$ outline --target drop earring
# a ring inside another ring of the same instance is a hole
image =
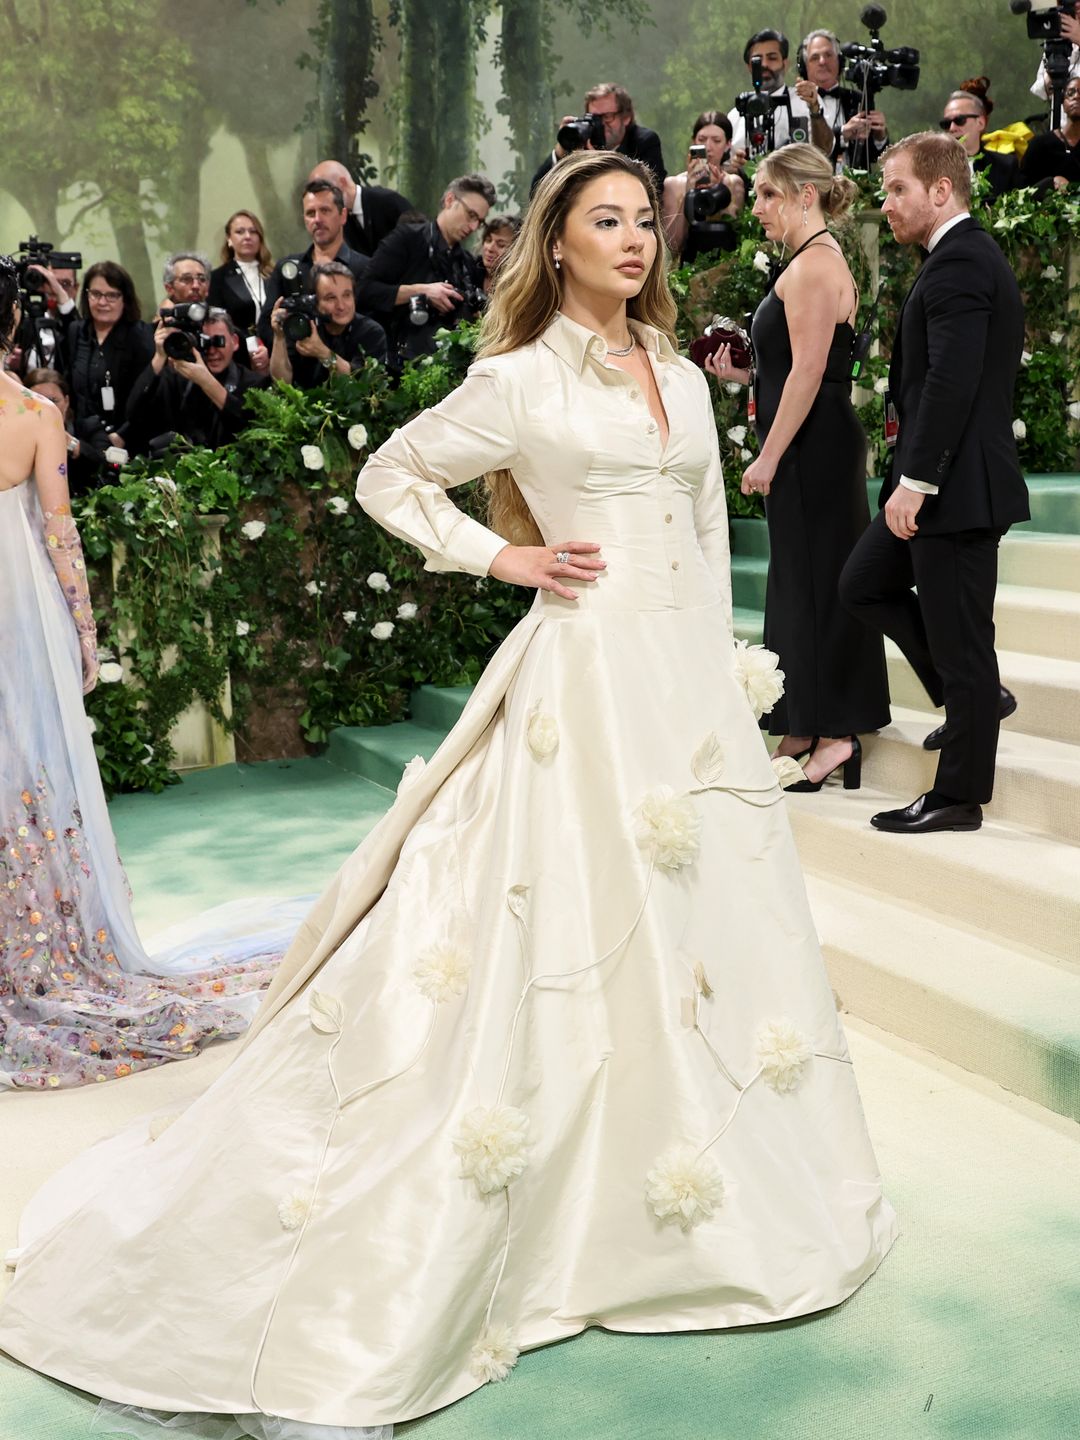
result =
[[[808,206],[805,201],[802,205],[802,224],[804,228],[808,225]]]
[[[554,265],[557,271],[561,270],[561,261],[559,255],[553,255]]]

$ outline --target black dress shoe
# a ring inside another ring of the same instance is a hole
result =
[[[842,769],[843,777],[843,786],[845,790],[858,790],[861,784],[861,765],[862,751],[859,736],[851,736],[852,749],[849,758],[841,762],[818,781],[812,781],[808,778],[784,787],[786,793],[818,793],[828,778],[838,769]],[[809,754],[816,748],[817,737],[815,741]]]
[[[1004,720],[1013,714],[1018,707],[1017,698],[1008,690],[1003,685],[1000,689],[999,719]],[[936,728],[927,735],[922,743],[925,750],[932,751],[940,749],[946,741],[947,722]]]
[[[972,803],[957,803],[930,810],[925,809],[926,795],[922,795],[906,808],[881,812],[871,817],[871,825],[878,830],[894,833],[920,834],[941,831],[973,831],[979,829],[982,823],[982,810],[980,805]]]

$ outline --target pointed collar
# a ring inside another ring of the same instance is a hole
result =
[[[559,312],[540,337],[543,343],[578,373],[582,371],[587,357],[591,356],[602,364],[606,361],[608,346],[602,337]],[[677,354],[667,337],[655,328],[635,319],[630,319],[628,323],[638,341],[659,363],[675,359]]]

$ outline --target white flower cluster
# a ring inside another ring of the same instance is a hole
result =
[[[1016,419],[1013,423],[1012,428],[1014,436],[1017,440],[1022,440],[1026,438],[1027,431],[1025,422],[1020,419]]]
[[[745,640],[736,640],[735,645],[735,674],[742,684],[756,720],[770,712],[784,693],[784,672],[778,668],[778,656],[760,645],[749,645]]]
[[[311,1194],[307,1192],[293,1191],[284,1196],[277,1207],[278,1219],[283,1229],[289,1232],[295,1231],[303,1225],[310,1211],[312,1200]]]
[[[509,1327],[487,1324],[471,1349],[469,1367],[473,1375],[486,1382],[503,1381],[517,1362],[520,1351],[513,1342],[513,1334]]]
[[[528,1118],[521,1110],[511,1106],[497,1105],[488,1109],[476,1108],[465,1117],[453,1144],[461,1159],[461,1176],[473,1179],[482,1195],[503,1189],[526,1168]]]
[[[701,818],[690,796],[676,794],[668,786],[660,786],[647,795],[635,813],[637,818],[636,840],[639,846],[650,852],[656,865],[667,871],[674,871],[690,864],[697,858],[700,842]]]
[[[244,620],[237,620],[235,624],[235,633],[237,637],[243,637],[249,634],[251,628],[250,623]]]
[[[471,966],[470,956],[462,946],[449,942],[441,942],[430,947],[422,954],[413,972],[414,979],[420,992],[436,1004],[450,1000],[464,992],[468,985]]]
[[[718,1166],[706,1155],[701,1155],[691,1146],[679,1144],[660,1156],[646,1176],[646,1197],[655,1215],[662,1221],[675,1220],[685,1232],[710,1217],[723,1202],[724,1184]]]
[[[559,732],[557,723],[553,716],[541,713],[539,701],[531,711],[526,730],[526,740],[528,748],[535,759],[542,760],[554,755],[559,743]]]
[[[762,1068],[764,1082],[779,1094],[791,1093],[802,1080],[803,1068],[813,1053],[809,1042],[790,1020],[783,1019],[767,1023],[757,1034],[755,1045],[757,1056]]]
[[[729,428],[726,433],[728,439],[736,445],[740,447],[744,445],[747,433],[747,427],[744,425],[737,425]]]

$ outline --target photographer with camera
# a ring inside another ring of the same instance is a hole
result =
[[[811,118],[811,139],[830,159],[836,167],[844,163],[852,169],[870,170],[889,144],[885,115],[877,108],[867,108],[867,94],[839,83],[846,61],[838,37],[830,30],[818,29],[808,33],[798,50],[796,92],[807,104]]]
[[[72,391],[77,431],[99,419],[108,432],[111,446],[123,448],[127,403],[133,384],[154,355],[154,334],[143,320],[131,275],[115,261],[101,261],[89,267],[84,276],[79,304],[79,316],[66,331],[67,372]]]
[[[154,335],[154,356],[132,387],[127,406],[129,449],[159,454],[180,434],[193,445],[217,448],[231,441],[248,422],[241,398],[248,389],[268,383],[267,378],[235,363],[241,336],[226,310],[195,301],[162,308]]]
[[[368,316],[358,314],[352,272],[339,261],[316,265],[313,272],[314,294],[279,298],[271,315],[274,338],[270,364],[271,377],[307,390],[324,383],[331,373],[348,374],[372,358],[385,365],[388,361],[387,340],[383,328]]]
[[[63,371],[66,367],[65,333],[76,317],[77,273],[83,262],[79,253],[56,251],[54,246],[31,235],[27,241],[21,242],[16,262],[22,314],[12,349],[5,358],[6,368],[22,374],[32,369],[46,367]]]
[[[743,59],[750,73],[752,89],[740,93],[728,115],[732,128],[732,148],[740,165],[748,155],[758,157],[791,142],[811,142],[811,118],[808,105],[793,86],[786,85],[784,79],[789,53],[789,40],[779,29],[767,28],[753,34],[744,46]]]
[[[407,359],[434,352],[436,331],[476,317],[486,304],[478,262],[462,245],[485,221],[496,198],[494,186],[485,175],[469,174],[450,181],[436,219],[418,224],[400,224],[382,240],[358,289],[361,307],[381,322],[395,354]]]
[[[403,216],[413,211],[412,203],[403,195],[387,187],[358,184],[344,164],[332,160],[320,162],[311,170],[309,180],[328,180],[341,190],[348,213],[344,231],[346,243],[358,254],[371,257],[384,237],[392,231]]]
[[[1063,93],[1061,125],[1055,129],[1034,137],[1028,146],[1021,163],[1021,184],[1045,190],[1051,188],[1062,191],[1070,185],[1080,185],[1080,76],[1069,80]]]
[[[1011,0],[1010,7],[1015,14],[1027,13],[1028,19],[1028,37],[1042,41],[1043,53],[1031,91],[1037,98],[1055,101],[1055,91],[1062,93],[1069,80],[1080,78],[1080,25],[1075,0],[1064,0],[1059,5],[1035,9],[1028,0]],[[1056,125],[1057,117],[1052,114],[1051,123]]]
[[[682,174],[666,177],[663,189],[663,224],[669,247],[684,265],[702,254],[733,248],[736,242],[735,233],[727,218],[737,215],[746,203],[747,178],[731,166],[732,123],[722,111],[709,110],[701,113],[694,122],[686,169]]]
[[[1018,163],[1015,154],[984,149],[982,138],[995,103],[987,97],[990,81],[985,75],[962,81],[960,88],[951,94],[944,108],[940,126],[941,130],[959,142],[968,156],[973,174],[985,172],[988,176],[991,195],[995,197],[1018,186],[1020,180]]]
[[[584,113],[581,117],[564,116],[560,124],[554,149],[537,170],[530,185],[530,197],[541,179],[566,155],[582,149],[612,150],[641,161],[649,167],[655,176],[658,190],[662,191],[666,175],[659,136],[653,131],[636,123],[633,102],[625,87],[609,82],[595,85],[584,97]]]
[[[265,298],[257,329],[259,337],[268,349],[272,349],[274,335],[271,318],[276,302],[290,289],[283,280],[283,267],[299,274],[300,286],[310,293],[312,272],[315,266],[336,261],[347,266],[357,285],[366,272],[371,260],[353,249],[345,239],[345,226],[349,214],[342,191],[336,184],[324,179],[307,181],[302,194],[303,222],[313,241],[306,251],[289,256],[276,264],[265,284]]]

